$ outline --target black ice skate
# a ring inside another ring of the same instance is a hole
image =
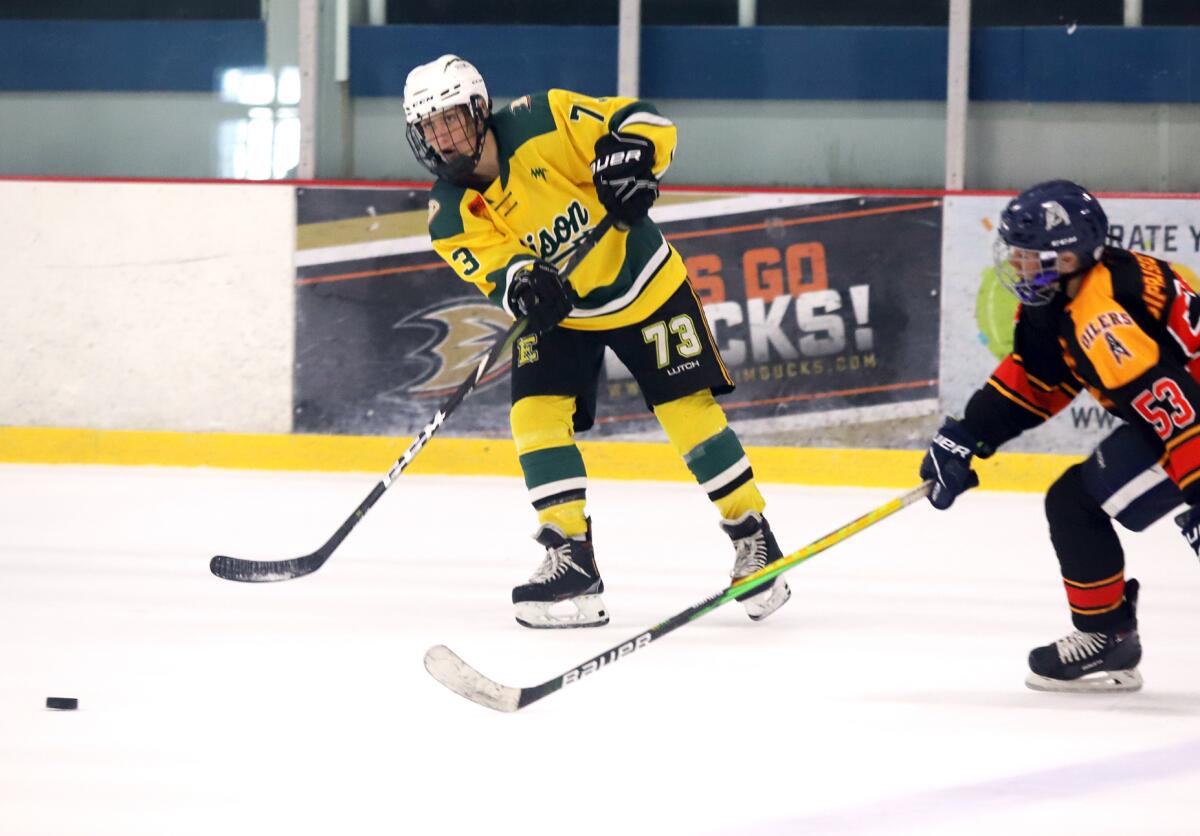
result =
[[[730,574],[734,582],[759,570],[769,563],[781,557],[782,553],[764,517],[758,513],[750,511],[737,520],[724,520],[719,524],[733,542],[736,553],[735,564]],[[790,597],[790,589],[783,577],[776,577],[772,582],[737,597],[745,608],[750,618],[756,621],[764,619],[784,604]]]
[[[1142,652],[1136,624],[1136,602],[1139,586],[1137,580],[1131,579],[1125,585],[1125,606],[1129,615],[1124,621],[1105,632],[1090,632],[1076,631],[1049,645],[1036,648],[1029,653],[1029,665],[1031,672],[1026,679],[1027,686],[1033,690],[1082,692],[1133,691],[1142,688],[1143,680],[1137,668]]]
[[[609,617],[600,595],[605,590],[594,561],[590,521],[586,536],[568,537],[554,524],[543,524],[533,538],[546,549],[545,558],[528,582],[513,589],[512,596],[517,623],[530,628],[564,628],[601,626],[608,623]],[[572,604],[575,612],[550,612],[556,604]]]

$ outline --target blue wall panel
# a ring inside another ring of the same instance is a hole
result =
[[[1065,27],[1039,27],[1035,28],[999,28],[974,30],[971,60],[971,97],[978,100],[1144,102],[1200,102],[1200,33],[1200,27],[1123,28],[1119,27],[1080,27],[1069,33]]]
[[[261,21],[0,21],[0,91],[210,91],[219,89],[221,72],[231,67],[260,67],[265,65],[265,24]]]
[[[643,32],[641,93],[650,98],[916,100],[945,98],[946,29],[926,27],[690,27],[644,27]]]
[[[642,33],[642,94],[650,98],[940,100],[945,96],[946,29],[929,27],[706,27],[646,26]],[[0,21],[0,90],[208,91],[218,88],[221,71],[231,67],[259,67],[265,64],[265,24],[261,21]],[[1200,27],[1077,27],[974,29],[971,62],[971,97],[978,101],[1199,102],[1200,86]],[[509,97],[554,86],[600,95],[616,91],[616,27],[413,25],[351,28],[351,94],[358,96],[400,96],[410,67],[451,51],[469,58],[482,70],[494,95]]]
[[[648,98],[743,99],[944,100],[947,30],[937,27],[707,27],[647,26],[642,29],[641,93]],[[1069,34],[1066,27],[979,28],[972,32],[971,98],[980,101],[1200,102],[1200,27],[1078,27]],[[508,97],[556,86],[597,94],[612,94],[616,86],[616,27],[458,26],[353,27],[351,41],[351,93],[360,96],[400,96],[408,69],[450,51],[465,56],[481,69],[493,94]]]
[[[474,26],[408,25],[404,26],[360,26],[351,28],[350,50],[351,94],[357,96],[401,96],[406,75],[413,67],[448,53],[460,55],[473,63],[485,77],[492,96],[514,97],[556,86],[600,96],[614,93],[617,75],[617,27],[551,26],[514,25],[508,26]]]

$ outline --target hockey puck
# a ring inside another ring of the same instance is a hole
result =
[[[78,708],[78,699],[66,697],[46,697],[46,708],[58,710],[74,710]]]

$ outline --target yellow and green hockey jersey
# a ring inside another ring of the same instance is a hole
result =
[[[520,98],[494,114],[490,122],[499,154],[500,175],[481,192],[439,180],[434,184],[429,205],[429,229],[434,249],[463,278],[507,310],[507,282],[537,257],[561,267],[586,231],[597,224],[605,211],[597,198],[590,169],[595,141],[610,130],[637,134],[655,143],[655,176],[662,177],[674,157],[676,127],[645,102],[626,98],[594,98],[558,89]],[[686,278],[683,260],[648,218],[627,232],[610,229],[569,278],[581,300],[561,326],[580,330],[606,330],[640,322],[664,303]]]

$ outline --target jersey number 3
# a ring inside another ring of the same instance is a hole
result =
[[[480,268],[480,263],[467,247],[461,247],[451,252],[451,258],[455,261],[460,261],[464,264],[462,272],[464,276],[469,276],[473,274]]]
[[[1134,398],[1132,405],[1144,419],[1152,425],[1158,435],[1165,441],[1172,435],[1172,426],[1181,429],[1190,425],[1196,420],[1196,412],[1176,382],[1164,376]]]

